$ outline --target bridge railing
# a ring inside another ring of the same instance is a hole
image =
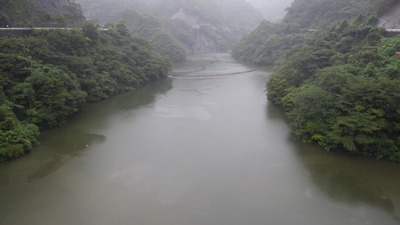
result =
[[[395,32],[400,33],[400,29],[386,29],[387,32]]]
[[[0,28],[0,30],[7,31],[27,30],[69,30],[76,29],[78,28],[61,27],[11,27],[13,28],[10,27],[6,28]],[[109,29],[105,28],[98,28],[99,31],[109,31]],[[79,27],[78,29],[80,29]]]

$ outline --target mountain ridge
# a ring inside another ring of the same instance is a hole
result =
[[[256,27],[258,23],[262,21],[261,13],[256,10],[247,2],[243,0],[232,0],[228,2],[220,0],[205,0],[201,1],[191,0],[157,0],[147,1],[135,0],[131,1],[119,0],[115,0],[112,5],[109,0],[76,0],[81,3],[85,14],[88,18],[97,20],[101,24],[105,24],[123,19],[127,20],[127,26],[136,34],[144,38],[154,40],[153,36],[159,36],[160,32],[164,34],[163,37],[171,36],[174,40],[169,43],[176,42],[180,45],[179,53],[183,48],[188,54],[204,52],[228,51],[236,41]],[[152,30],[156,33],[151,33],[147,32],[148,35],[138,32],[135,26],[141,18],[146,15],[150,15],[160,22],[157,29]],[[131,16],[125,11],[132,11],[140,15],[138,16]],[[178,49],[171,49],[175,53]],[[153,47],[158,46],[152,44]]]

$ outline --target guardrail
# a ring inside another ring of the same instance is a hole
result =
[[[400,32],[400,29],[386,29],[387,32]]]
[[[384,29],[388,32],[400,33],[400,29]],[[318,30],[316,29],[308,29],[309,32],[315,32]]]
[[[7,31],[27,30],[69,30],[76,29],[80,29],[82,28],[77,28],[59,27],[9,27],[7,28],[0,28],[0,30]],[[109,31],[109,29],[105,28],[98,28],[99,31]]]

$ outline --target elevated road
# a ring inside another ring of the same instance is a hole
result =
[[[80,29],[82,28],[78,28],[60,27],[9,27],[5,28],[0,28],[0,30],[5,31],[18,31],[23,30],[27,31],[32,30],[69,30],[76,29]],[[98,28],[99,31],[109,31],[109,29],[103,28]]]

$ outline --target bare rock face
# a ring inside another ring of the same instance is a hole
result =
[[[379,21],[378,26],[381,27],[388,29],[400,29],[400,1],[398,4],[389,11],[379,18]]]

